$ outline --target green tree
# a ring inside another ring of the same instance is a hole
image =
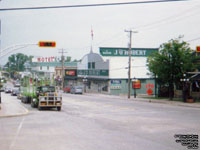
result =
[[[192,53],[192,51],[187,43],[183,41],[181,41],[181,38],[180,38],[173,40],[173,39],[168,42],[161,45],[158,53],[153,53],[148,59],[148,65],[149,69],[153,74],[157,76],[157,80],[160,85],[167,85],[169,88],[169,99],[173,99],[174,94],[173,93],[174,89],[174,85],[179,86],[180,86],[180,79],[183,78],[183,74],[190,71],[194,71],[196,67],[194,61],[195,61],[195,57]]]
[[[24,71],[25,69],[24,63],[25,64],[27,62],[31,63],[32,61],[33,56],[28,56],[21,53],[16,53],[18,54],[14,54],[10,56],[9,55],[8,61],[5,66],[9,69],[7,69],[12,75],[16,72]]]

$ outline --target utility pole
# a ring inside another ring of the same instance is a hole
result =
[[[129,47],[129,54],[128,52],[129,56],[129,60],[128,65],[129,63],[128,68],[128,99],[130,99],[131,91],[130,93],[131,89],[130,85],[131,81],[131,49],[132,37],[132,33],[137,33],[137,31],[127,30],[125,30],[125,32],[129,32],[129,40],[130,38]]]
[[[64,49],[59,49],[62,51],[58,53],[61,53],[61,57],[62,65],[62,91],[64,87],[64,75],[65,77],[64,68],[64,53],[68,53],[65,51],[64,51]]]

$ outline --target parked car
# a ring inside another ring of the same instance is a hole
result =
[[[8,87],[5,88],[5,93],[11,93],[12,89]]]
[[[70,93],[72,86],[70,85],[68,85],[63,88],[63,92]]]
[[[17,96],[19,93],[19,88],[14,88],[13,90],[12,88],[11,95],[13,96]]]
[[[70,93],[73,94],[83,94],[83,87],[81,86],[75,86],[71,88]]]

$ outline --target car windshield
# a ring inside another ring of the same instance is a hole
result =
[[[82,89],[82,87],[74,87],[77,89]]]

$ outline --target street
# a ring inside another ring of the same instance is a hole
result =
[[[164,104],[144,102],[138,100],[136,101],[121,97],[96,94],[72,95],[74,94],[63,94],[63,106],[60,112],[55,109],[47,109],[39,111],[37,108],[31,108],[30,104],[23,104],[17,98],[4,93],[2,93],[2,99],[5,101],[16,101],[29,110],[28,115],[5,118],[0,118],[0,149],[3,150],[148,150],[183,150],[188,148],[176,142],[175,134],[192,135],[190,134],[200,135],[200,110],[196,108],[176,106]]]

